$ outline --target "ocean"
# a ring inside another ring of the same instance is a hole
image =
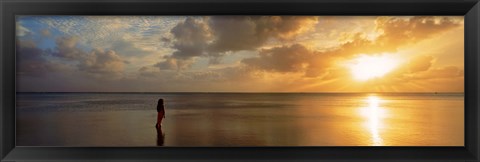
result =
[[[464,93],[286,93],[16,93],[16,146],[124,146],[128,147],[149,146],[179,146],[183,147],[196,146],[362,146],[464,146]],[[156,105],[159,98],[163,98],[165,102],[166,117],[161,130],[156,131],[155,124],[157,115]]]

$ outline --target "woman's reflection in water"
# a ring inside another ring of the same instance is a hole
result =
[[[161,126],[157,127],[156,126],[157,134],[157,146],[163,146],[164,144],[165,137],[165,133],[163,131]]]

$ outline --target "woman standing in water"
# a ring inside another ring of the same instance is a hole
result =
[[[165,110],[164,101],[161,97],[158,101],[157,108],[157,121],[156,128],[161,128],[162,124],[163,117],[164,119],[165,117]]]

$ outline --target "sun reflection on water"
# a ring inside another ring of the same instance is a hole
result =
[[[380,105],[382,101],[379,97],[375,96],[371,95],[373,96],[368,96],[367,100],[366,98],[367,107],[365,107],[361,108],[361,115],[366,118],[366,127],[367,127],[372,139],[372,145],[376,146],[380,146],[383,145],[383,140],[379,132],[379,130],[383,127],[382,118],[384,118],[386,113],[386,110],[380,106]]]

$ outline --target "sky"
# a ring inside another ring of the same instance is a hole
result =
[[[464,92],[464,16],[254,16],[18,16],[16,20],[16,49],[17,91],[22,92]]]

